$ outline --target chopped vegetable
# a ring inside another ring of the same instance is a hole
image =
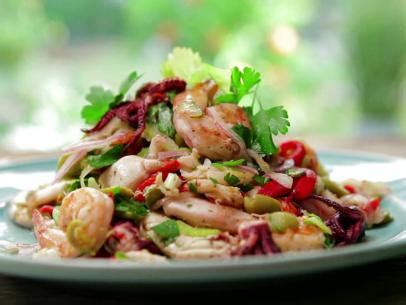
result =
[[[286,188],[274,180],[271,180],[262,186],[258,192],[258,194],[260,194],[276,198],[287,195],[291,190],[287,188]]]
[[[154,186],[151,186],[147,188],[145,193],[144,195],[145,199],[145,203],[150,207],[157,201],[163,198],[164,196],[164,195],[160,189]]]
[[[245,161],[244,159],[241,159],[237,160],[233,160],[221,162],[216,162],[212,163],[212,166],[219,167],[233,167],[241,165],[245,163]]]
[[[313,225],[319,228],[323,233],[331,235],[332,233],[331,229],[324,223],[320,217],[314,214],[310,213],[309,213],[303,217],[304,223],[304,224],[309,225]]]
[[[190,191],[194,193],[198,193],[197,188],[197,187],[194,183],[190,182],[189,182],[188,186]]]
[[[188,48],[182,48],[176,47],[170,55],[169,53],[167,61],[162,65],[162,73],[164,77],[178,77],[185,80],[191,86],[200,82],[203,82],[211,79],[215,81],[223,91],[228,90],[230,82],[229,81],[229,75],[227,70],[220,69],[204,63],[203,62],[199,54],[194,52]]]
[[[230,173],[226,173],[224,177],[224,180],[231,186],[236,186],[240,183],[240,179],[236,176]]]
[[[233,125],[232,129],[244,142],[246,146],[246,147],[250,148],[252,144],[252,133],[250,129],[245,126],[241,124],[238,124],[234,126]]]
[[[39,208],[39,212],[42,214],[47,214],[51,216],[53,215],[53,211],[55,207],[52,205],[44,205]]]
[[[153,106],[149,109],[147,119],[147,126],[156,126],[161,133],[171,138],[174,138],[176,131],[173,125],[172,118],[173,114],[172,110],[169,106],[164,103],[160,103]]]
[[[181,107],[182,111],[184,112],[191,117],[194,118],[202,117],[203,116],[203,112],[201,108],[192,100],[191,99],[187,99],[186,101],[182,103],[179,107]]]
[[[148,209],[143,203],[139,202],[138,202],[130,198],[125,198],[124,196],[116,195],[115,198],[115,214],[119,217],[132,220],[134,221],[138,221],[140,220],[148,214]]]
[[[257,175],[255,175],[253,179],[254,179],[254,180],[257,184],[262,185],[266,184],[269,180],[269,179],[263,176]]]
[[[330,178],[326,177],[322,177],[322,180],[325,187],[326,188],[330,191],[335,194],[339,197],[341,197],[349,194],[349,193],[344,187],[337,183],[331,180]]]
[[[55,222],[56,225],[58,225],[59,217],[60,210],[60,206],[58,205],[59,206],[55,206],[52,211],[52,217]]]
[[[171,189],[178,188],[179,188],[182,183],[180,179],[177,175],[173,173],[169,173],[166,179],[165,178],[164,187],[169,190]]]
[[[274,212],[270,214],[269,214],[268,218],[271,228],[272,232],[282,233],[286,232],[289,229],[296,229],[299,227],[299,223],[297,217],[290,213],[284,212]]]
[[[281,209],[281,202],[276,199],[271,197],[258,194],[257,194],[252,197],[244,197],[244,209],[249,213],[262,214],[269,213],[282,210]]]
[[[187,236],[196,237],[203,237],[214,236],[220,234],[221,232],[220,230],[207,228],[193,227],[180,220],[177,220],[176,222],[178,226],[180,233]]]
[[[164,242],[167,245],[173,242],[180,234],[180,232],[177,221],[170,219],[169,219],[153,227],[152,228],[152,229]]]
[[[310,196],[313,192],[314,191],[317,179],[317,175],[311,170],[307,169],[306,171],[306,175],[300,177],[294,182],[292,194],[294,199],[297,200],[303,200]]]
[[[291,141],[286,141],[280,144],[279,150],[279,155],[285,159],[293,159],[296,166],[300,166],[306,153],[305,147],[301,142],[293,140],[289,140]]]
[[[116,162],[121,156],[122,150],[123,152],[124,145],[116,145],[111,149],[104,153],[100,155],[92,155],[87,157],[88,163],[92,168],[97,169],[109,166]]]
[[[127,260],[128,258],[128,256],[126,255],[127,254],[121,251],[117,251],[116,253],[115,251],[114,257],[115,259],[120,260]]]

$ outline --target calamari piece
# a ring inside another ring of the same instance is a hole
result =
[[[30,228],[32,228],[33,224],[32,221],[32,211],[28,209],[26,200],[27,196],[27,192],[23,191],[18,194],[17,195],[10,203],[10,207],[8,211],[9,217],[17,224],[23,227]]]
[[[242,208],[244,200],[239,188],[220,184],[207,179],[198,179],[190,181],[196,186],[197,192],[204,194],[208,198],[213,200],[217,204],[225,205],[234,207],[239,209]]]
[[[109,196],[93,188],[81,188],[70,193],[63,199],[59,214],[59,227],[66,232],[70,243],[76,248],[87,254],[94,255],[106,241],[113,215],[114,209],[114,202]]]
[[[206,200],[194,197],[191,193],[183,193],[175,198],[163,198],[161,201],[165,214],[170,217],[173,216],[183,220],[193,226],[215,228],[223,231],[227,231],[232,233],[236,233],[240,224],[246,221],[256,220],[254,219],[256,218],[249,214],[231,207],[223,206],[212,203]]]
[[[40,206],[54,202],[58,199],[58,197],[63,191],[67,183],[65,180],[60,182],[43,186],[34,191],[27,193],[27,207],[29,211],[33,211],[36,208]]]
[[[99,182],[103,188],[114,186],[118,186],[127,187],[131,189],[135,189],[138,185],[146,179],[156,170],[160,168],[162,163],[158,160],[146,159],[136,156],[132,155],[121,158],[104,172],[102,174],[99,179]]]

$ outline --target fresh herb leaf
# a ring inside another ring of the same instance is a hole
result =
[[[226,173],[224,177],[224,180],[231,186],[236,186],[240,183],[240,179],[236,176],[230,173]]]
[[[187,236],[196,237],[205,237],[217,235],[221,233],[221,231],[220,230],[207,228],[193,227],[189,225],[182,221],[178,220],[177,223],[180,233]]]
[[[147,207],[142,203],[136,201],[131,198],[128,198],[121,195],[115,195],[115,214],[119,217],[136,221],[138,221],[147,215],[149,211]]]
[[[286,134],[290,125],[290,123],[288,120],[288,115],[287,111],[282,107],[284,106],[276,106],[266,110],[266,112],[269,117],[269,126],[271,130],[272,134],[276,135],[281,134]]]
[[[291,168],[287,170],[286,169],[286,174],[294,178],[299,177],[305,174],[305,172],[306,172],[304,168],[297,168],[293,167],[295,168]]]
[[[323,233],[328,234],[332,234],[330,227],[328,227],[318,215],[310,213],[309,213],[303,217],[303,220],[304,224],[309,225],[313,225],[319,228]]]
[[[327,249],[333,248],[335,244],[335,240],[333,236],[329,234],[324,234],[325,239],[324,240],[324,248]]]
[[[151,228],[164,242],[167,245],[171,243],[180,235],[180,231],[177,222],[174,220],[170,219],[168,220],[163,222],[158,225],[157,225]]]
[[[253,120],[253,128],[255,137],[254,139],[254,143],[258,144],[259,148],[259,152],[267,155],[275,153],[277,150],[276,144],[275,146],[272,136],[272,133],[269,126],[270,118],[267,112],[263,109],[260,103],[260,110],[254,115]]]
[[[256,174],[253,178],[256,183],[262,186],[263,185],[267,183],[269,179],[263,176],[257,175]]]
[[[128,258],[128,257],[125,253],[121,251],[116,251],[114,255],[115,259],[120,260],[127,260]]]
[[[52,217],[55,222],[56,225],[58,225],[59,219],[60,209],[60,205],[56,205],[53,210],[52,213]]]
[[[64,189],[66,193],[69,193],[74,191],[75,190],[80,188],[81,187],[80,183],[80,179],[76,179],[67,183]],[[87,178],[85,181],[86,184],[87,180]]]
[[[117,161],[121,156],[122,151],[124,147],[124,145],[116,145],[111,149],[104,153],[100,155],[88,156],[87,159],[88,163],[92,168],[97,169],[109,166]]]
[[[217,103],[225,103],[223,102],[232,103],[239,103],[244,96],[248,94],[252,93],[252,89],[258,84],[259,84],[261,80],[261,76],[259,72],[249,67],[245,67],[242,71],[237,67],[233,67],[231,74],[231,80],[230,89],[231,93],[227,93],[218,97],[216,100]]]
[[[158,127],[159,132],[171,138],[174,138],[176,131],[174,127],[172,119],[173,113],[170,107],[164,103],[160,103],[151,107],[148,112],[147,122],[153,125]]]
[[[211,164],[215,167],[233,167],[244,164],[245,162],[245,160],[243,159],[239,159],[237,160],[233,160],[222,162],[215,162]]]
[[[246,192],[247,192],[253,189],[253,185],[249,183],[245,183],[243,184],[239,184],[238,187],[239,187],[241,191]]]
[[[194,183],[190,182],[189,182],[188,186],[190,191],[194,193],[198,193],[197,188],[197,187]]]
[[[217,179],[210,177],[209,178],[213,183],[215,185],[219,183]]]
[[[99,86],[92,86],[89,93],[85,97],[90,104],[83,107],[81,114],[82,118],[84,119],[87,124],[93,124],[97,123],[110,108],[110,104],[114,101],[114,94],[110,90],[106,90]]]
[[[128,76],[122,83],[118,92],[115,96],[112,91],[104,89],[103,87],[97,86],[92,86],[89,93],[85,97],[90,104],[83,107],[81,115],[87,124],[94,124],[98,122],[104,115],[107,111],[116,106],[122,102],[126,94],[131,87],[141,76],[136,71],[132,71]]]
[[[250,148],[252,143],[252,134],[250,129],[245,126],[241,124],[238,124],[234,126],[233,125],[232,129],[244,142],[247,147]]]

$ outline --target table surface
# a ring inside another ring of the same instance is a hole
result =
[[[237,283],[230,283],[193,286],[189,285],[156,287],[112,286],[97,286],[90,284],[82,285],[71,283],[54,283],[4,276],[0,275],[0,304],[87,304],[91,303],[104,304],[132,303],[137,304],[150,304],[172,302],[183,304],[199,301],[208,304],[224,299],[227,303],[246,300],[250,302],[264,299],[273,304],[372,304],[406,304],[406,256],[398,258],[371,264],[334,271],[325,272],[279,279],[265,280]],[[354,149],[370,152],[386,153],[406,157],[406,140],[389,138],[354,139],[348,140],[329,138],[310,138],[309,142],[318,149]],[[0,150],[0,160],[27,159],[40,156],[40,153],[11,153]]]

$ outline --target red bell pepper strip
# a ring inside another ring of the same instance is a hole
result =
[[[282,204],[281,207],[282,211],[286,212],[291,213],[297,216],[300,216],[301,214],[298,208],[287,198],[286,199],[282,199],[280,200]]]
[[[54,206],[50,205],[44,205],[39,208],[39,212],[42,214],[48,214],[52,216],[53,210],[54,210]]]
[[[279,155],[285,159],[293,159],[296,166],[300,166],[305,156],[306,152],[305,146],[300,142],[295,140],[292,140],[281,143],[279,149]]]
[[[348,192],[352,193],[356,193],[356,189],[351,185],[344,185],[344,187]]]
[[[375,212],[378,207],[379,207],[381,202],[381,198],[375,198],[367,203],[363,209],[366,213],[371,213]]]
[[[310,170],[311,169],[306,169],[306,174],[307,175],[299,177],[296,181],[295,180],[293,186],[292,197],[296,200],[300,201],[305,199],[311,195],[312,194],[316,184],[317,176],[314,171]]]
[[[259,194],[276,198],[279,197],[284,196],[290,193],[290,189],[283,186],[274,180],[271,180],[264,185],[259,189],[258,194]]]

